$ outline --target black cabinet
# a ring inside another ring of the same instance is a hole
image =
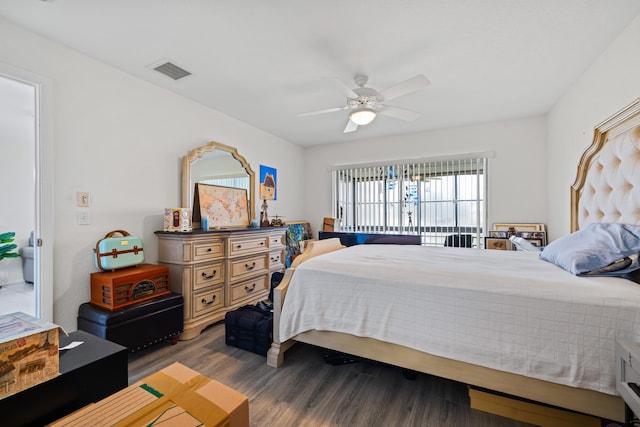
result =
[[[107,341],[83,331],[75,331],[66,336],[60,333],[60,348],[74,341],[83,341],[82,345],[69,350],[61,350],[59,361],[60,375],[54,378],[18,393],[0,400],[0,411],[3,426],[41,426],[54,421],[86,405],[102,399],[128,386],[128,352],[126,347]]]

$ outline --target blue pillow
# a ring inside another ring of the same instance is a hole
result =
[[[576,275],[587,275],[596,270],[593,275],[612,275],[619,276],[639,268],[637,257],[632,257],[634,262],[620,262],[623,258],[632,256],[640,252],[640,226],[610,223],[593,223],[583,229],[553,241],[543,249],[540,255],[541,259],[552,263]]]

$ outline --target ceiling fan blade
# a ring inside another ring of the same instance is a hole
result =
[[[345,107],[338,107],[321,110],[304,113],[298,114],[295,116],[299,117],[303,117],[316,115],[334,112],[341,111],[346,109],[350,107],[347,106],[343,106]]]
[[[425,88],[430,85],[430,82],[425,75],[418,75],[399,83],[380,92],[379,96],[383,98],[383,100],[390,100],[410,93],[421,89]]]
[[[353,122],[353,121],[349,119],[344,130],[344,133],[348,133],[356,131],[358,129],[358,125]]]
[[[420,117],[420,113],[392,106],[383,106],[376,111],[381,114],[407,121],[413,121]]]
[[[357,98],[358,96],[354,91],[338,78],[330,78],[329,80],[333,83],[338,90],[346,97],[351,98]]]

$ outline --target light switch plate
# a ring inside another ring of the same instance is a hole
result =
[[[79,209],[77,212],[77,221],[78,225],[89,225],[90,223],[90,214],[89,209]]]
[[[80,207],[89,207],[89,192],[77,192],[77,206]]]

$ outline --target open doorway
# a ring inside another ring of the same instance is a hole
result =
[[[0,313],[19,311],[32,315],[36,314],[34,285],[35,277],[34,250],[28,239],[35,233],[35,197],[36,191],[35,184],[36,116],[36,86],[5,76],[0,75],[0,172],[0,199],[3,207],[0,211],[0,234],[9,232],[16,233],[13,242],[18,247],[10,252],[21,255],[17,258],[11,257],[0,259]]]
[[[43,235],[51,237],[53,228],[52,211],[52,151],[49,119],[45,121],[43,111],[50,111],[49,84],[48,80],[0,63],[0,205],[0,234],[8,232],[15,233],[13,242],[17,247],[12,251],[21,255],[16,258],[5,258],[0,261],[0,314],[20,311],[52,322],[53,314],[53,303],[51,250],[52,239],[43,239]],[[50,243],[43,252],[42,241]]]

